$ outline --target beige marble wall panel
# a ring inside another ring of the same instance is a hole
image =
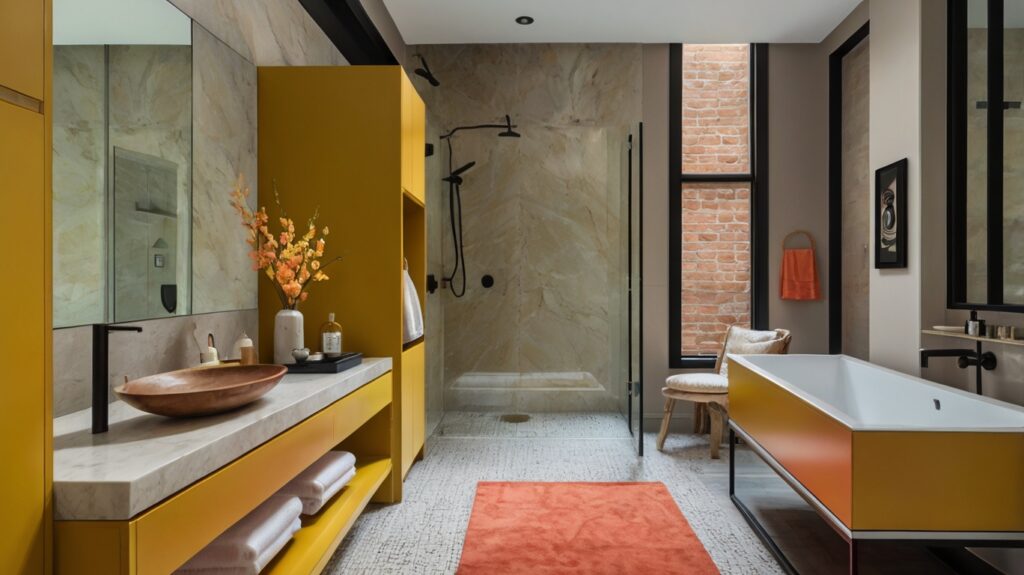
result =
[[[170,0],[173,4],[244,57],[259,66],[298,65],[346,65],[346,61],[338,50],[296,0]]]
[[[193,308],[195,313],[256,308],[257,275],[251,268],[244,229],[229,202],[231,191],[240,173],[252,191],[249,204],[256,205],[257,108],[256,103],[256,67],[200,26],[193,25],[193,39],[195,58],[193,67],[195,112],[193,211]]]
[[[57,46],[54,50],[53,76],[54,108],[53,131],[53,217],[54,239],[53,270],[53,321],[56,326],[79,325],[103,321],[105,306],[104,241],[105,99],[105,59],[103,46]]]
[[[873,182],[869,181],[870,169],[869,162],[869,39],[866,39],[843,58],[843,166],[842,175],[843,213],[842,245],[843,353],[862,359],[868,360],[869,312],[870,307],[868,279],[872,255],[869,250],[873,204],[872,196]]]
[[[125,377],[132,379],[144,376],[198,365],[200,346],[205,346],[207,335],[213,334],[222,358],[231,358],[234,343],[242,332],[246,332],[257,343],[258,315],[255,309],[246,311],[195,315],[134,322],[129,325],[142,326],[143,332],[111,333],[110,338],[109,381],[111,388],[123,382]],[[91,397],[91,326],[53,330],[54,380],[54,417],[90,407]],[[110,401],[115,399],[111,393]]]

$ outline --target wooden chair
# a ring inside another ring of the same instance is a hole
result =
[[[664,415],[657,441],[657,450],[662,451],[668,432],[675,403],[680,400],[693,402],[695,406],[695,432],[703,434],[705,417],[710,419],[710,454],[713,459],[718,459],[720,446],[728,419],[728,354],[787,354],[792,337],[790,332],[783,329],[760,331],[731,325],[726,334],[725,343],[718,356],[713,373],[692,373],[675,375],[668,378],[662,390],[665,400]]]

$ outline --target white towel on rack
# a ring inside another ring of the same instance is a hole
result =
[[[343,476],[327,487],[319,496],[313,497],[300,497],[303,507],[303,515],[314,515],[319,512],[328,501],[345,487],[356,475],[356,469],[352,468]]]
[[[422,312],[418,295],[413,281],[408,270],[404,270],[403,309],[403,343],[408,343],[417,339],[422,336],[424,332]]]
[[[325,492],[348,473],[354,470],[356,460],[353,454],[345,451],[330,451],[290,481],[277,494],[305,498],[319,499],[324,497]]]
[[[301,526],[299,519],[303,507],[299,498],[274,495],[227,530],[186,563],[177,573],[206,573],[213,569],[229,569],[239,573],[258,573],[276,554]],[[270,550],[269,557],[261,566],[261,561],[267,557]]]

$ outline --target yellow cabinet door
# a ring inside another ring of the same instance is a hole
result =
[[[4,463],[0,477],[0,507],[3,519],[0,534],[0,565],[9,573],[43,572],[45,559],[46,475],[46,425],[51,415],[47,410],[46,351],[50,328],[45,324],[49,292],[47,282],[47,237],[45,177],[44,116],[0,100],[0,188],[4,202],[0,215],[0,227],[7,239],[8,267],[0,287],[4,321],[0,334],[0,361],[6,370],[0,384],[0,460]],[[8,0],[4,0],[4,10],[10,9]]]
[[[424,442],[425,418],[424,359],[424,343],[421,341],[402,352],[401,366],[402,392],[401,408],[402,412],[402,459],[403,475],[409,470]]]
[[[41,0],[0,0],[0,90],[6,89],[15,91],[39,100],[44,100],[44,58],[46,49],[45,22],[45,2]]]

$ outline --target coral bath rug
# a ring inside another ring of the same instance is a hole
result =
[[[479,482],[458,571],[460,575],[528,574],[533,575],[578,574],[677,574],[700,575],[720,573],[696,536],[665,486],[661,482],[635,483]]]

